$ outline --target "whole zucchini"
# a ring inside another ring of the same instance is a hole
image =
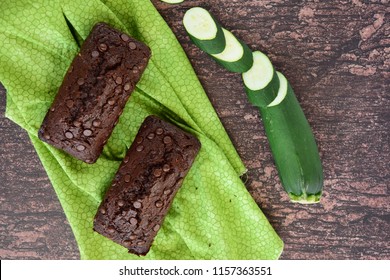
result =
[[[323,183],[323,175],[322,166],[314,137],[308,122],[296,98],[291,86],[283,74],[275,70],[271,63],[263,53],[257,51],[253,52],[254,62],[252,68],[243,74],[243,80],[248,98],[252,104],[258,107],[261,115],[274,160],[283,186],[290,198],[292,202],[309,203],[314,203],[319,202],[322,193]]]
[[[319,202],[322,193],[323,183],[323,172],[318,150],[314,137],[308,122],[303,112],[289,83],[288,83],[286,96],[280,104],[272,107],[259,107],[260,112],[275,163],[283,186],[292,201],[303,203],[314,203]]]

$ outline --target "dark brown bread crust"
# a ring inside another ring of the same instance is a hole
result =
[[[165,122],[154,116],[149,116],[145,120],[118,171],[98,210],[94,220],[94,230],[127,248],[129,252],[139,255],[146,255],[170,207],[176,193],[180,187],[194,160],[200,148],[200,142],[193,136],[170,124]]]
[[[111,27],[104,23],[98,23],[94,27],[82,46],[80,52],[74,59],[65,77],[56,97],[43,122],[38,134],[40,139],[58,148],[87,163],[94,163],[98,158],[113,129],[116,125],[126,103],[146,67],[151,54],[150,50],[146,45]]]

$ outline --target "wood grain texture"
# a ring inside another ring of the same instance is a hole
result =
[[[390,8],[387,1],[292,1],[282,0],[266,1],[244,0],[187,1],[179,5],[171,5],[152,0],[155,5],[174,32],[182,45],[207,93],[239,153],[248,169],[246,186],[286,244],[281,259],[390,259],[390,198],[389,194],[390,168],[390,109]],[[325,180],[324,195],[320,204],[308,206],[290,203],[280,184],[260,118],[255,108],[250,105],[243,90],[240,75],[229,73],[220,67],[191,43],[182,26],[181,21],[185,11],[192,6],[201,6],[210,10],[224,26],[249,45],[254,50],[260,50],[268,54],[277,69],[284,73],[292,85],[315,134],[323,163]],[[4,117],[5,101],[4,90],[0,89],[0,133],[1,137],[0,208],[0,259],[79,259],[77,246],[54,192],[27,136],[21,129]]]
[[[26,132],[4,116],[6,100],[4,87],[0,86],[0,133],[1,137],[0,148],[0,238],[0,259],[71,259],[79,257],[77,246],[70,228],[60,204]]]

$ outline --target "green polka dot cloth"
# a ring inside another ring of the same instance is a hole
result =
[[[278,259],[284,245],[239,178],[246,170],[207,97],[178,41],[151,2],[147,0],[90,0],[86,1],[66,0],[16,0],[0,2],[0,80],[7,90],[6,116],[26,130],[39,156],[60,201],[78,244],[82,259]],[[152,49],[152,57],[144,74],[128,102],[118,123],[97,162],[90,166],[44,143],[37,138],[37,133],[43,119],[54,98],[68,68],[79,49],[79,45],[97,22],[105,22],[147,44]],[[202,144],[201,150],[177,195],[156,237],[149,253],[143,257],[129,254],[126,249],[93,231],[93,219],[98,207],[138,129],[145,117],[152,114],[156,115],[196,135]]]

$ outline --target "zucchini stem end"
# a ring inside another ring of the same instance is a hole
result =
[[[322,192],[315,194],[309,194],[304,193],[300,195],[296,195],[291,193],[288,194],[291,201],[291,202],[303,204],[310,204],[319,203],[321,198]]]

